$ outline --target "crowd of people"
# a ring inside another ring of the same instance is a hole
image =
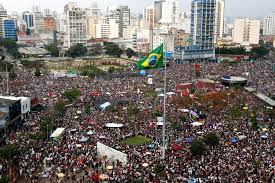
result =
[[[192,120],[187,113],[182,112],[181,107],[175,102],[177,84],[196,81],[196,77],[193,64],[186,64],[178,65],[171,63],[167,70],[167,92],[175,92],[174,96],[167,97],[166,116],[167,123],[166,128],[168,141],[165,160],[161,160],[162,152],[162,128],[157,126],[157,117],[155,113],[163,113],[163,98],[155,94],[155,88],[163,88],[163,70],[151,70],[146,72],[154,76],[152,84],[147,84],[147,76],[133,75],[134,69],[130,67],[120,75],[111,74],[92,78],[83,77],[69,78],[54,78],[50,73],[37,77],[22,68],[16,68],[17,76],[16,85],[10,85],[10,90],[7,95],[5,81],[0,84],[0,95],[6,95],[37,97],[40,104],[46,109],[37,113],[30,113],[23,125],[18,129],[11,131],[5,140],[5,144],[32,145],[31,149],[20,159],[17,168],[17,181],[28,182],[120,182],[219,182],[269,182],[274,181],[275,166],[274,151],[274,130],[272,118],[265,111],[267,105],[244,90],[237,91],[233,88],[222,87],[222,90],[230,94],[223,109],[219,111],[200,109],[206,116],[203,126],[197,127],[191,125]],[[248,62],[242,62],[235,66],[227,66],[221,63],[210,63],[202,64],[201,78],[210,78],[214,80],[218,80],[225,75],[241,76],[247,73],[248,85],[254,87],[259,91],[270,96],[274,96],[275,88],[275,73],[270,66],[273,62],[269,60],[258,60],[252,63]],[[30,138],[27,133],[40,134],[40,121],[56,112],[55,105],[59,100],[67,101],[64,92],[72,89],[77,89],[81,91],[81,95],[68,106],[66,112],[55,119],[55,127],[64,127],[65,131],[60,140],[40,140],[36,141]],[[210,132],[214,132],[219,135],[220,143],[215,147],[208,148],[203,156],[192,156],[189,149],[191,142],[185,139],[198,139]],[[238,118],[231,118],[229,111],[231,107],[241,99],[243,106],[247,106],[249,111],[257,109],[258,120],[269,124],[263,133],[263,129],[253,130],[250,125],[249,119],[245,112]],[[117,160],[111,162],[107,157],[99,157],[97,153],[97,142],[101,143],[127,154],[127,163],[123,164]],[[122,143],[124,139],[138,134],[143,135],[153,140],[141,146],[133,146]],[[105,128],[106,123],[116,123],[123,124],[123,128]],[[105,102],[110,102],[111,106],[102,111],[99,106]],[[156,170],[156,165],[164,165],[161,176]],[[180,123],[181,129],[174,128],[174,123]],[[180,149],[173,149],[172,144],[176,144]],[[232,142],[232,138],[238,137],[238,141]],[[85,112],[87,107],[89,105],[89,112]],[[181,121],[184,116],[186,122]],[[265,138],[261,138],[264,132]],[[93,91],[97,95],[92,95]]]

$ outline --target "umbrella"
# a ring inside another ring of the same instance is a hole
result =
[[[94,133],[94,132],[90,130],[90,131],[87,132],[87,135],[93,135]]]
[[[63,173],[59,173],[56,175],[60,178],[63,178],[65,175]]]
[[[108,178],[110,177],[106,174],[102,174],[98,177],[102,180],[110,179]]]
[[[113,166],[109,165],[108,167],[107,165],[107,170],[112,170],[113,168]]]
[[[232,143],[237,143],[238,141],[239,140],[235,137],[234,136],[231,140]]]
[[[191,144],[193,140],[193,138],[191,137],[189,137],[185,139],[186,142]]]
[[[143,163],[142,166],[144,167],[148,167],[150,165],[147,163]]]
[[[266,134],[264,134],[260,136],[262,139],[267,139],[268,137],[268,135]]]
[[[148,147],[152,149],[153,148],[155,147],[155,144],[149,144]]]
[[[266,128],[262,128],[263,133],[264,132],[268,131],[268,129]]]
[[[174,151],[177,151],[182,150],[182,147],[177,144],[172,144],[171,146]]]
[[[83,142],[87,142],[89,138],[87,137],[83,137],[78,141]]]
[[[74,119],[78,119],[80,117],[78,116],[74,116]]]
[[[78,148],[81,148],[83,146],[80,144],[76,144],[77,149]]]
[[[151,152],[147,152],[143,155],[151,155],[152,153]]]
[[[242,140],[247,137],[245,135],[241,135],[239,136],[238,137],[239,140]]]
[[[204,124],[200,122],[194,122],[192,123],[191,124],[191,125],[196,126],[202,126]]]
[[[79,114],[82,114],[82,111],[78,111],[75,113]]]

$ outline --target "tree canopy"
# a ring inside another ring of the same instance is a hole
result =
[[[57,44],[52,43],[48,45],[47,44],[46,48],[51,54],[52,56],[57,57],[59,56],[59,52],[60,50],[57,46]]]
[[[125,52],[126,52],[127,57],[130,58],[137,55],[136,52],[134,52],[131,48],[127,48]]]
[[[112,42],[108,42],[106,43],[105,44],[106,54],[117,57],[120,57],[123,52],[123,50],[116,44]]]
[[[71,57],[74,58],[84,56],[86,55],[88,50],[87,51],[87,47],[85,47],[85,46],[81,44],[77,44],[77,45],[70,47],[68,51],[67,50],[66,55]]]

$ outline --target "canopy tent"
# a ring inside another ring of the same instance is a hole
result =
[[[57,128],[51,135],[50,137],[52,138],[56,138],[61,137],[61,136],[65,130],[65,128]]]
[[[190,124],[193,126],[202,126],[204,124],[200,122],[194,122]]]
[[[100,105],[101,110],[104,110],[112,104],[110,102],[106,102]]]
[[[182,150],[182,147],[177,144],[172,144],[171,147],[173,151],[178,151]]]
[[[123,124],[111,123],[109,123],[105,125],[105,127],[110,128],[120,128],[124,126]]]
[[[78,141],[82,142],[86,142],[90,139],[87,137],[83,137]]]

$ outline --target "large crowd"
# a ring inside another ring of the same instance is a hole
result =
[[[162,128],[156,126],[157,119],[154,113],[163,110],[163,98],[150,94],[157,88],[163,88],[163,70],[155,70],[145,71],[154,76],[152,85],[147,83],[147,76],[135,76],[130,73],[137,72],[132,67],[120,74],[112,74],[91,78],[82,77],[72,78],[54,78],[50,73],[37,77],[22,68],[16,68],[17,76],[16,85],[10,85],[10,90],[7,94],[5,80],[0,85],[0,95],[6,95],[37,97],[40,104],[46,109],[37,113],[30,113],[26,119],[23,126],[18,129],[11,131],[5,140],[5,144],[17,144],[21,145],[32,144],[32,148],[20,160],[17,168],[17,181],[28,182],[95,182],[103,181],[110,182],[133,182],[138,179],[144,182],[229,182],[274,182],[275,165],[274,150],[274,127],[270,125],[265,133],[268,138],[261,138],[262,130],[252,130],[245,115],[243,115],[237,119],[231,119],[228,111],[235,100],[229,96],[225,106],[222,111],[216,112],[201,110],[207,116],[202,127],[192,127],[187,114],[181,111],[178,105],[174,103],[173,97],[167,97],[167,136],[168,142],[165,160],[161,160],[162,150]],[[210,78],[214,80],[218,80],[225,75],[239,76],[244,75],[248,78],[248,85],[269,96],[274,96],[275,90],[275,73],[271,67],[273,61],[269,60],[257,60],[253,63],[247,62],[242,62],[235,66],[226,66],[222,64],[212,63],[202,64],[201,78]],[[40,141],[33,143],[31,139],[21,134],[30,133],[39,134],[39,122],[44,118],[55,112],[55,102],[66,99],[62,93],[71,89],[77,89],[81,90],[81,96],[68,107],[66,113],[55,121],[55,127],[64,127],[65,131],[60,141],[56,142],[51,140]],[[171,63],[167,70],[167,91],[176,93],[176,84],[195,81],[196,77],[193,64],[186,64],[178,65]],[[189,150],[190,144],[186,139],[194,139],[202,137],[209,132],[216,132],[220,138],[220,144],[216,147],[207,149],[206,153],[200,157],[192,156]],[[246,91],[243,90],[236,92],[250,111],[256,107],[260,120],[264,120],[271,125],[274,121],[264,112],[266,105]],[[127,154],[127,164],[125,165],[118,161],[112,162],[105,158],[97,156],[97,141]],[[139,146],[132,146],[121,143],[124,138],[140,134],[153,139],[149,143]],[[177,131],[171,123],[180,122],[182,115],[187,118],[187,123],[181,123],[182,129]],[[164,174],[161,178],[156,172],[154,167],[161,162],[164,166]],[[106,123],[117,123],[124,124],[122,129],[105,128]],[[110,109],[103,110],[98,107],[106,101],[112,104]],[[223,91],[230,93],[235,93],[235,88],[222,87]],[[230,139],[240,136],[244,137],[233,143]],[[181,150],[174,150],[171,144],[177,144]],[[84,112],[88,103],[90,107],[90,114]],[[90,92],[96,92],[100,95],[93,96]],[[133,115],[128,111],[136,109]],[[52,168],[45,171],[45,165]],[[84,137],[88,140],[80,141]],[[101,176],[105,176],[104,181]]]

